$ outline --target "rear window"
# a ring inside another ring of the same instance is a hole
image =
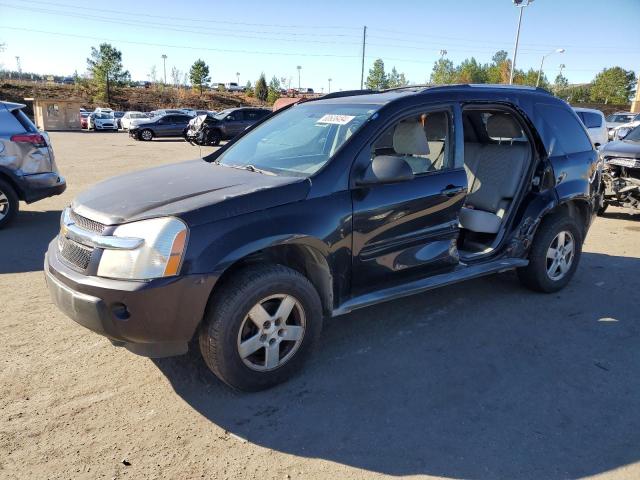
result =
[[[593,149],[591,142],[583,126],[573,111],[559,105],[537,103],[536,107],[539,114],[544,121],[544,132],[541,132],[548,152],[550,156],[565,155],[581,152],[589,151]]]
[[[588,112],[578,112],[580,117],[587,128],[598,128],[602,126],[602,117],[596,113]]]
[[[0,106],[0,135],[10,135],[28,132],[36,132],[37,129],[25,114],[19,109],[11,111],[7,110],[4,106]]]

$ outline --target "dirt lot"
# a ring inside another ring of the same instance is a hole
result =
[[[522,288],[510,272],[371,308],[327,322],[320,348],[301,376],[271,391],[248,395],[231,392],[203,367],[196,352],[182,357],[153,361],[114,347],[105,339],[74,324],[51,306],[41,269],[45,247],[58,230],[59,211],[80,191],[108,176],[198,155],[198,148],[174,141],[133,142],[123,133],[53,133],[52,137],[60,168],[70,184],[66,194],[24,208],[12,228],[0,232],[0,478],[27,479],[56,478],[261,478],[366,478],[407,475],[483,479],[559,479],[593,476],[640,479],[640,217],[615,209],[595,223],[586,242],[581,265],[570,287],[555,295],[536,294]]]

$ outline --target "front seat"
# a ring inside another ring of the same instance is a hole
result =
[[[404,160],[411,166],[414,174],[418,174],[427,172],[432,164],[426,156],[430,153],[425,133],[420,122],[416,121],[406,121],[398,124],[395,128],[393,136],[393,148],[397,155],[403,156]]]
[[[520,139],[524,136],[519,126],[511,116],[505,113],[497,113],[488,117],[486,127],[488,136],[493,140],[507,143],[495,143],[483,144],[472,142],[465,142],[464,166],[468,177],[468,193],[465,204],[460,213],[459,221],[462,228],[475,232],[494,234],[498,232],[504,216],[516,194],[523,173],[529,161],[531,150],[529,144],[524,142],[513,143],[513,139]]]

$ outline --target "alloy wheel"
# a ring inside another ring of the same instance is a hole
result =
[[[10,207],[8,198],[4,192],[0,191],[0,220],[4,218],[7,214],[9,210]]]
[[[575,242],[573,236],[570,232],[565,230],[558,233],[552,241],[547,251],[546,259],[547,273],[548,277],[554,281],[560,281],[569,271],[573,262],[575,250]]]
[[[152,135],[151,131],[147,130],[144,130],[141,134],[143,140],[148,141],[152,139]]]
[[[285,294],[276,294],[263,299],[253,306],[243,320],[238,333],[237,346],[240,357],[245,365],[253,370],[260,371],[267,371],[279,368],[292,358],[300,346],[304,337],[306,322],[304,310],[301,304],[295,297]]]

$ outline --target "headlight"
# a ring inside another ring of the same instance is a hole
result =
[[[178,275],[186,246],[188,229],[182,221],[172,217],[162,217],[125,224],[116,228],[113,234],[114,237],[127,237],[144,239],[142,245],[132,250],[105,249],[100,260],[97,275],[103,277],[126,279],[143,280]]]
[[[628,134],[631,129],[626,127],[624,128],[619,128],[617,131],[617,137],[618,139],[622,139]]]

